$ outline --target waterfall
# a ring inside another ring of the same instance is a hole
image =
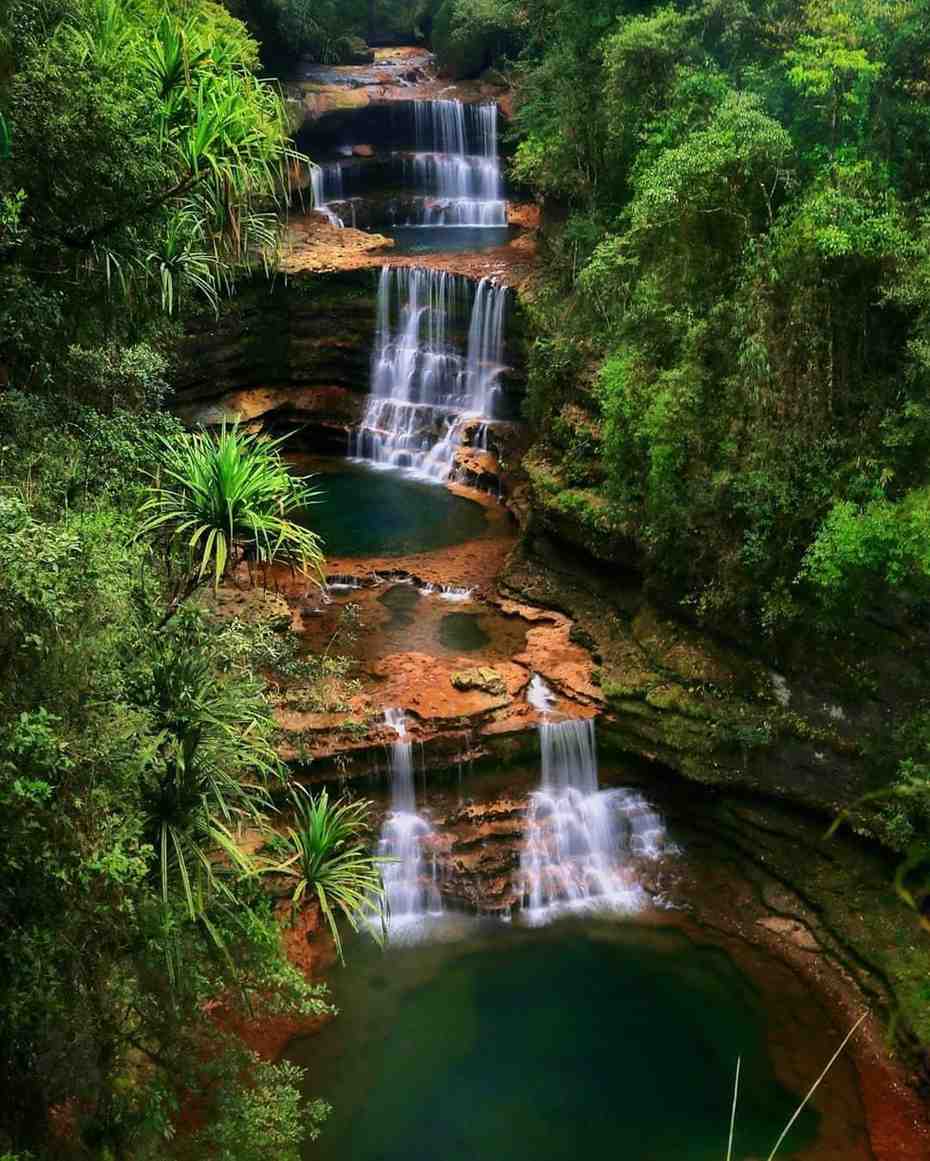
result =
[[[467,602],[471,599],[475,590],[471,587],[456,586],[444,583],[437,587],[434,583],[428,582],[417,590],[424,596],[437,596],[441,599],[456,603]]]
[[[345,223],[327,204],[328,200],[342,200],[342,171],[339,165],[328,165],[324,167],[314,164],[310,166],[311,188],[315,210],[326,217],[331,224],[343,229]],[[336,196],[327,198],[327,185],[335,188]]]
[[[627,790],[600,791],[598,783],[594,719],[547,720],[555,698],[542,680],[535,676],[526,697],[531,705],[545,716],[539,727],[542,764],[541,787],[531,795],[527,811],[527,835],[520,865],[525,915],[531,923],[542,923],[566,911],[582,909],[628,912],[642,908],[647,897],[627,864],[629,857],[656,858],[666,849],[664,823],[639,793]]]
[[[378,290],[378,319],[368,404],[358,432],[351,438],[350,455],[378,466],[408,469],[422,478],[443,481],[452,473],[463,420],[476,417],[493,418],[501,388],[507,289],[485,278],[475,285],[466,278],[428,267],[383,267]],[[458,332],[465,317],[469,317],[464,355]]]
[[[394,730],[397,736],[390,749],[391,813],[384,823],[377,853],[392,860],[383,865],[382,873],[387,901],[389,933],[429,915],[437,915],[442,912],[442,904],[437,882],[435,858],[429,871],[423,848],[433,833],[427,821],[416,812],[412,743],[408,738],[404,713],[398,709],[386,709],[385,723]]]
[[[497,142],[498,104],[466,105],[457,100],[425,100],[414,102],[415,153],[403,161],[403,177],[416,190],[417,216],[409,225],[425,226],[502,227],[507,225],[507,206],[504,197]]]

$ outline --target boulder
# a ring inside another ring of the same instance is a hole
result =
[[[487,667],[476,667],[453,673],[450,679],[453,687],[458,690],[464,692],[476,690],[492,696],[497,696],[506,693],[506,684],[502,676],[497,670]]]

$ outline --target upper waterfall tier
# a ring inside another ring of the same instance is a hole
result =
[[[498,106],[494,103],[467,106],[456,100],[415,101],[414,110],[416,152],[407,169],[417,200],[417,220],[408,224],[426,226],[504,226],[507,219],[498,154],[497,133]]]
[[[498,151],[497,138],[497,123],[498,107],[496,103],[466,105],[460,100],[423,100],[413,102],[413,116],[417,151],[461,155],[471,153],[496,160]]]
[[[429,267],[383,267],[378,290],[378,327],[372,367],[371,392],[362,425],[353,440],[352,455],[381,466],[407,468],[429,479],[444,480],[450,476],[463,422],[466,418],[494,418],[500,391],[507,291],[486,278],[476,285],[468,279]]]
[[[333,162],[314,170],[312,181],[315,207],[337,224],[352,219],[352,199],[377,199],[388,188],[397,202],[381,211],[391,224],[424,227],[506,227],[507,209],[498,154],[498,107],[495,103],[467,104],[457,99],[392,102],[367,127],[377,145],[372,164],[360,164],[351,157],[353,146],[348,140],[338,148],[350,154],[343,162]]]

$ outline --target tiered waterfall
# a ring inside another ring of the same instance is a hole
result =
[[[507,290],[485,278],[479,282],[428,267],[383,267],[378,288],[378,320],[369,399],[362,422],[350,445],[351,455],[380,467],[405,468],[425,478],[441,481],[450,477],[465,420],[494,419],[501,388],[500,379],[505,370],[503,350]]]
[[[411,225],[435,226],[501,227],[507,225],[507,210],[498,156],[497,127],[498,107],[496,103],[465,105],[459,100],[433,100],[414,102],[416,152],[402,159],[404,176],[415,191],[417,214]]]
[[[663,821],[638,792],[622,789],[599,791],[594,720],[586,719],[550,720],[549,709],[553,698],[538,676],[531,687],[530,702],[544,715],[539,730],[542,763],[541,786],[531,797],[527,815],[527,835],[520,866],[525,917],[532,923],[543,923],[563,912],[582,909],[634,911],[645,905],[646,896],[630,864],[632,858],[655,858],[662,853],[666,841]]]

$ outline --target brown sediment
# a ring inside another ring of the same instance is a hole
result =
[[[366,268],[379,265],[388,260],[393,241],[389,236],[331,224],[322,214],[311,211],[306,214],[294,217],[289,221],[279,267],[284,274],[291,275],[307,272],[317,273]]]
[[[275,715],[283,734],[279,752],[287,760],[327,759],[377,748],[394,737],[383,725],[384,708],[401,707],[409,713],[411,738],[424,743],[447,735],[452,753],[465,735],[472,757],[482,752],[483,740],[535,730],[540,720],[525,698],[530,678],[537,672],[551,685],[556,696],[555,712],[576,716],[594,715],[603,704],[588,651],[572,639],[573,623],[567,616],[500,596],[495,580],[516,540],[516,529],[507,511],[491,497],[456,484],[449,489],[482,505],[486,520],[484,535],[444,549],[389,557],[329,558],[326,575],[358,580],[359,588],[324,595],[314,583],[279,569],[273,582],[290,610],[291,623],[310,653],[319,654],[333,642],[335,651],[354,660],[357,688],[338,709],[301,704],[300,691],[282,693]],[[481,640],[467,649],[451,637],[444,637],[445,623],[456,617],[473,620]],[[499,681],[499,688],[464,688],[457,676],[471,669],[488,669]],[[355,621],[352,638],[344,642],[338,637],[342,608],[353,605]],[[439,592],[445,585],[470,591],[465,600],[446,601]],[[409,594],[409,607],[396,614],[390,593]],[[233,598],[224,608],[233,613],[240,605]]]

